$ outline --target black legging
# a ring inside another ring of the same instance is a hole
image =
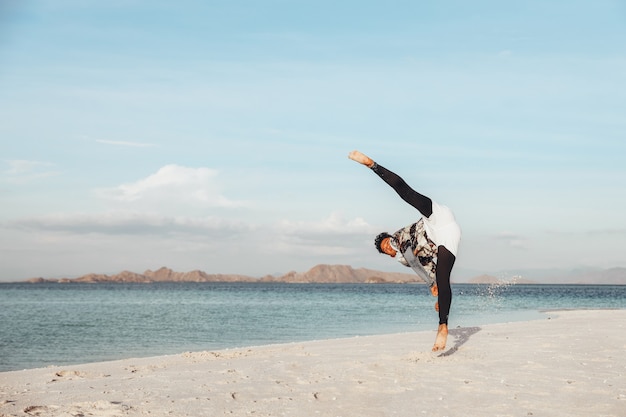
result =
[[[439,324],[447,324],[452,299],[452,295],[450,283],[450,276],[455,260],[455,256],[446,248],[440,245],[437,249],[437,256],[436,279],[438,290],[439,316]],[[401,177],[389,170],[377,164],[371,168],[374,172],[396,191],[401,198],[420,212],[424,217],[428,218],[432,213],[432,200],[412,189]]]

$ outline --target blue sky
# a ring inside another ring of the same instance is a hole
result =
[[[505,275],[521,269],[626,267],[626,222],[623,217],[626,182],[626,6],[619,1],[433,2],[397,1],[97,1],[4,1],[0,12],[0,281],[37,277],[73,277],[88,273],[140,272],[165,266],[181,271],[259,275],[307,270],[320,263],[407,272],[400,264],[374,251],[372,238],[382,230],[392,232],[420,217],[375,175],[346,157],[356,148],[403,177],[414,188],[453,209],[464,233],[455,273],[457,279],[484,273]]]

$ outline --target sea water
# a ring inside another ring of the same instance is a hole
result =
[[[425,285],[405,284],[309,284],[251,283],[55,284],[0,283],[0,371],[179,353],[301,341],[437,329],[438,315],[434,309],[435,299]],[[626,309],[626,286],[554,285],[481,285],[455,284],[453,288],[453,299],[449,324],[451,328],[542,318],[542,310],[569,309]]]

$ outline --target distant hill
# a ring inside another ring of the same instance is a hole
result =
[[[40,282],[81,283],[117,282],[122,283],[141,283],[164,282],[253,282],[258,280],[244,275],[224,274],[208,274],[202,271],[196,270],[188,272],[177,272],[165,267],[163,267],[155,271],[148,270],[141,274],[129,271],[123,271],[117,274],[112,275],[98,274],[92,273],[73,279],[64,278],[60,279],[53,279],[35,278],[27,281],[35,283]]]
[[[344,265],[330,265],[322,264],[311,268],[308,272],[300,273],[293,271],[279,277],[268,276],[261,278],[261,282],[313,283],[424,283],[421,279],[414,274],[388,272],[384,272],[362,268],[354,269],[350,266]]]
[[[163,267],[155,271],[148,270],[141,274],[128,271],[124,271],[113,275],[97,274],[93,273],[72,279],[67,278],[57,279],[33,278],[26,281],[33,283],[53,282],[64,283],[99,283],[106,282],[129,283],[176,282],[273,282],[296,283],[418,283],[423,282],[414,274],[410,274],[378,271],[361,268],[355,269],[346,265],[317,265],[306,272],[300,273],[293,271],[278,277],[269,275],[259,279],[244,275],[228,274],[211,274],[197,270],[189,272],[176,272],[168,268]]]
[[[125,271],[112,275],[98,274],[92,273],[73,279],[67,278],[55,279],[33,278],[26,281],[33,283],[47,282],[70,283],[90,283],[109,282],[132,283],[173,282],[249,282],[318,283],[424,283],[413,273],[384,272],[363,268],[356,268],[346,265],[334,265],[320,264],[305,272],[292,271],[280,276],[269,275],[259,278],[234,274],[211,274],[198,270],[187,272],[177,272],[165,267],[154,271],[150,270],[140,273]],[[525,278],[524,274],[516,275],[509,279],[500,279],[492,275],[480,275],[470,278],[464,278],[453,280],[458,283],[485,284],[501,283],[530,284],[603,284],[626,285],[626,268],[613,268],[605,270],[584,270],[568,272],[553,272],[540,276],[532,274],[532,279]]]
[[[568,284],[613,285],[626,285],[626,268],[617,267],[608,269],[600,269],[588,268],[568,270],[550,270],[509,271],[509,275],[514,274],[517,283],[523,283],[524,280],[530,283],[534,282],[544,284]]]
[[[568,274],[554,274],[545,278],[544,282],[549,283],[593,284],[599,284],[626,285],[626,268],[618,268],[620,267],[601,270],[590,270],[574,271]]]

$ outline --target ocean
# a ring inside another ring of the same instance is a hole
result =
[[[272,344],[437,329],[438,315],[433,308],[436,298],[431,296],[426,286],[413,284],[314,284],[246,283],[59,284],[0,283],[0,372],[57,365],[66,365],[100,361]],[[541,311],[563,309],[626,309],[626,286],[600,285],[518,285],[509,284],[487,285],[454,284],[449,328],[476,326],[492,323],[544,318]]]

